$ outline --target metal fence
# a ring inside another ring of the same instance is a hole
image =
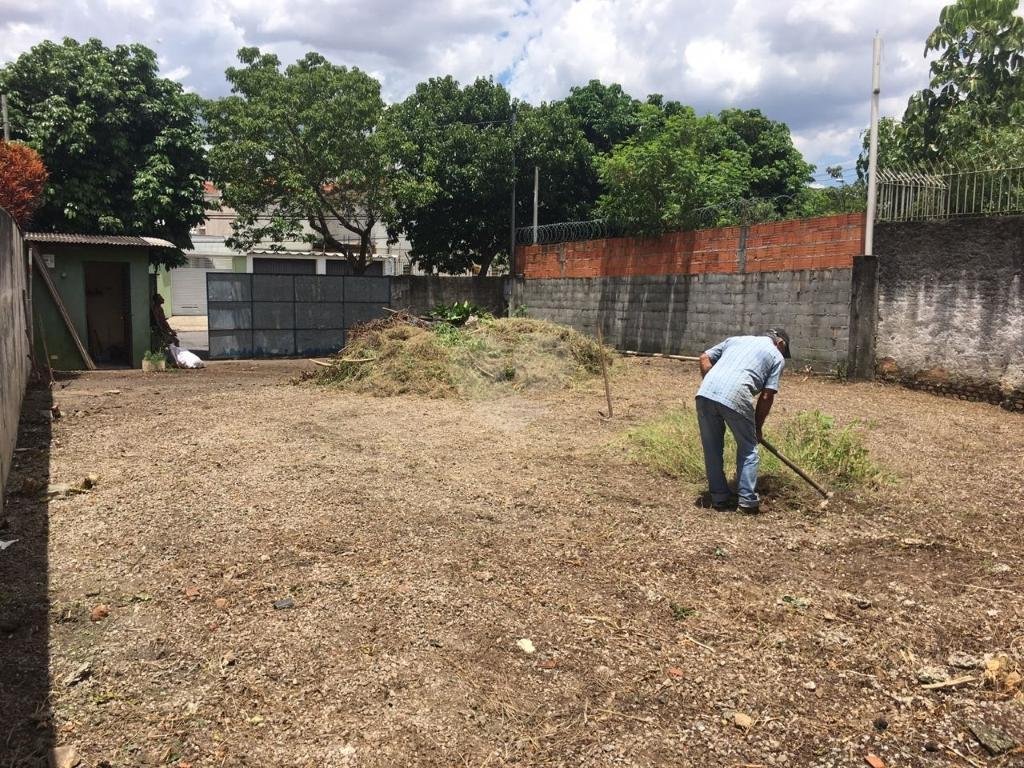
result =
[[[888,170],[880,171],[878,177],[878,197],[876,219],[880,221],[907,221],[983,215],[1008,215],[1024,213],[1024,167],[1013,167],[931,172]]]
[[[391,303],[391,277],[222,273],[207,273],[207,287],[210,359],[265,357],[312,356],[335,353],[345,345],[347,331],[356,325],[384,316]]]

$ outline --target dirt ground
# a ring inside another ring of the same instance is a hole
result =
[[[602,421],[603,391],[597,384],[572,391],[480,401],[361,397],[288,383],[308,362],[220,363],[198,372],[84,374],[53,395],[64,416],[49,425],[39,392],[30,403],[13,485],[49,469],[49,483],[74,483],[98,474],[95,488],[42,503],[10,494],[0,539],[20,539],[0,554],[7,609],[0,617],[7,712],[18,712],[0,730],[0,766],[36,764],[32,753],[55,744],[72,747],[85,766],[836,766],[863,766],[872,754],[888,766],[1004,766],[1024,764],[1019,749],[992,756],[971,733],[987,724],[1024,743],[1024,704],[977,669],[985,654],[1005,654],[1009,670],[1024,663],[1024,418],[998,409],[875,384],[844,384],[788,372],[775,406],[780,414],[820,408],[842,421],[865,420],[866,445],[895,478],[880,490],[837,498],[826,511],[768,503],[759,517],[697,508],[698,489],[659,476],[629,460],[623,432],[670,406],[692,403],[698,375],[689,363],[635,358],[617,363],[615,419]],[[922,669],[935,666],[955,684],[926,689]]]

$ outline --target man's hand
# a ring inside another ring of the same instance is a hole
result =
[[[758,400],[755,411],[755,421],[757,438],[760,443],[762,437],[762,428],[769,414],[773,404],[775,393],[773,390],[764,389],[761,393]]]
[[[713,366],[715,364],[710,359],[706,353],[701,353],[699,361],[700,370],[702,378],[706,376]]]

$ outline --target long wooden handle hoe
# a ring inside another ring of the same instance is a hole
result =
[[[781,453],[763,437],[759,440],[762,445],[779,459],[823,496],[826,501],[833,497],[833,492],[827,491],[793,462]]]

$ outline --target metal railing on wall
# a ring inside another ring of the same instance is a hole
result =
[[[1024,214],[1024,167],[1009,167],[943,171],[925,171],[883,170],[878,173],[878,200],[876,217],[877,221],[909,221],[985,215],[1009,215]]]

